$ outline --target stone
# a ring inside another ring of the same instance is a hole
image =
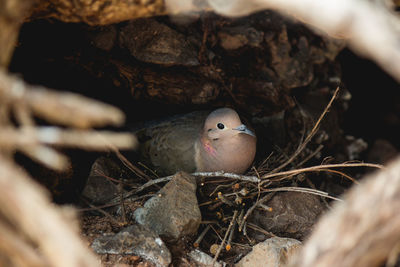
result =
[[[295,239],[288,238],[272,237],[254,246],[252,251],[240,260],[234,267],[282,267],[287,265],[290,260],[295,254],[301,246],[301,242]]]
[[[176,240],[187,235],[191,235],[196,233],[200,224],[201,216],[196,196],[196,182],[195,177],[183,172],[179,172],[153,197],[148,200],[144,205],[143,208],[138,208],[134,213],[134,217],[139,224],[147,226],[159,235],[168,239]]]
[[[91,245],[95,252],[99,254],[112,254],[135,255],[139,256],[153,263],[158,267],[167,267],[171,262],[171,254],[166,246],[159,236],[145,226],[135,224],[127,227],[114,235],[106,235],[95,239]]]

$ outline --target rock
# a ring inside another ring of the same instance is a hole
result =
[[[109,51],[113,48],[116,42],[117,36],[117,30],[115,25],[109,25],[105,26],[97,27],[93,30],[89,29],[88,37],[89,37],[92,44],[96,47],[102,50]]]
[[[87,182],[83,190],[82,195],[84,197],[94,204],[104,204],[117,196],[120,192],[117,184],[115,184],[109,179],[106,177],[114,177],[113,172],[121,169],[110,159],[105,157],[101,157],[96,160],[92,166]]]
[[[112,235],[102,236],[94,240],[92,247],[97,254],[112,254],[135,255],[140,256],[160,267],[168,266],[171,262],[171,254],[162,240],[156,234],[146,227],[141,225],[133,225],[121,230],[118,234]]]
[[[186,37],[169,27],[156,21],[155,19],[139,19],[132,21],[120,30],[120,42],[121,46],[126,47],[135,58],[144,62],[169,66],[175,65],[192,66],[198,66],[199,62],[197,58],[197,51],[190,42],[187,41]]]
[[[361,157],[361,153],[362,153],[368,148],[368,144],[361,138],[356,138],[353,136],[347,135],[345,137],[347,144],[346,148],[347,156],[349,160],[359,160]]]
[[[224,49],[228,50],[232,50],[240,48],[247,45],[254,47],[261,47],[261,43],[263,42],[264,37],[264,33],[255,29],[255,28],[247,26],[238,26],[236,27],[227,27],[222,29],[218,34],[219,40],[220,40],[220,44]]]
[[[104,176],[100,176],[89,176],[87,183],[82,193],[82,196],[89,200],[94,204],[104,204],[114,198],[118,195],[118,189],[116,185]]]
[[[134,217],[139,224],[146,225],[156,233],[159,235],[168,239],[176,240],[186,235],[190,235],[196,233],[201,220],[201,215],[196,196],[196,182],[195,177],[183,172],[179,172],[173,177],[171,181],[164,186],[157,194],[146,202],[143,208],[138,208],[134,213]]]
[[[239,261],[234,267],[275,267],[286,266],[290,259],[301,246],[301,242],[295,239],[288,238],[272,237],[254,246],[252,251]]]
[[[213,259],[214,258],[209,255],[197,249],[193,250],[188,254],[188,255],[191,261],[193,261],[196,265],[194,266],[199,267],[205,267],[212,266]],[[214,267],[219,267],[223,266],[219,261],[215,262]]]
[[[252,222],[266,230],[281,236],[290,237],[302,240],[307,236],[318,217],[325,208],[317,196],[309,194],[297,192],[282,192],[274,195],[271,200],[263,204],[265,204],[272,208],[271,212],[260,209],[256,209],[252,214],[249,219]],[[255,236],[256,239],[263,239],[263,236]]]
[[[395,158],[398,154],[398,150],[388,141],[384,139],[377,139],[373,144],[370,150],[367,155],[367,162],[382,164],[388,163],[391,160]]]

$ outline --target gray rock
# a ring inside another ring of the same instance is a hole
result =
[[[252,251],[239,261],[234,267],[277,267],[286,266],[290,259],[301,246],[301,242],[295,239],[287,238],[274,237],[266,240],[265,241],[254,246]]]
[[[157,194],[146,202],[143,208],[138,208],[134,213],[134,217],[139,224],[146,225],[155,232],[161,236],[174,240],[178,239],[186,235],[190,235],[196,233],[201,220],[201,215],[196,196],[196,182],[195,177],[183,172],[179,172],[173,177],[171,181],[164,186]]]
[[[97,254],[111,254],[136,255],[150,261],[160,267],[168,266],[171,262],[171,255],[168,249],[162,240],[156,234],[146,227],[141,225],[132,225],[122,230],[118,233],[114,235],[109,235],[100,237],[94,240],[92,247]]]
[[[309,232],[319,216],[324,209],[324,207],[318,196],[304,193],[294,192],[283,192],[281,193],[276,193],[271,200],[265,203],[264,204],[272,208],[271,212],[261,209],[256,209],[249,218],[250,221],[260,226],[266,230],[281,236],[290,237],[302,240]]]
[[[85,186],[82,192],[82,196],[83,196],[95,204],[102,204],[106,203],[117,196],[120,191],[118,190],[118,186],[111,181],[105,176],[112,176],[109,171],[107,167],[107,163],[108,163],[106,158],[98,158],[93,165],[89,176]]]

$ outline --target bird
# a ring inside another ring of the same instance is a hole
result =
[[[197,111],[179,116],[175,116],[162,122],[154,123],[150,126],[139,129],[135,133],[139,141],[139,153],[144,162],[151,165],[157,174],[166,175],[171,175],[179,171],[191,172],[210,172],[221,171],[240,174],[244,173],[250,166],[254,159],[256,151],[256,135],[247,126],[243,124],[237,112],[233,109],[224,107],[225,108],[219,108],[211,112],[201,111]]]

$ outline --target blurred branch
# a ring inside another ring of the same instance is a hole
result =
[[[336,202],[332,211],[327,213],[321,219],[299,255],[296,262],[291,267],[300,266],[304,267],[311,266],[371,266],[383,266],[385,261],[399,244],[400,236],[400,158],[385,169],[368,176],[358,185],[353,187],[344,197],[345,202]]]
[[[116,125],[121,125],[124,121],[124,114],[118,109],[110,105],[99,102],[77,94],[66,92],[55,92],[40,86],[32,86],[25,83],[18,78],[12,77],[1,71],[0,72],[0,102],[22,106],[24,106],[38,116],[51,122],[80,128],[84,128],[104,126],[109,124]]]
[[[120,125],[124,120],[124,114],[118,109],[107,104],[101,103],[76,94],[63,92],[54,92],[43,87],[28,85],[19,79],[0,71],[0,102],[1,106],[0,113],[0,151],[20,151],[46,166],[60,171],[70,166],[67,158],[50,146],[65,147],[73,147],[91,150],[108,150],[110,146],[122,149],[132,148],[137,140],[130,134],[88,130],[89,127],[102,126],[109,124]],[[65,129],[57,127],[36,127],[33,117],[35,115],[52,123],[56,123],[82,129]],[[19,127],[14,126],[10,119],[11,114],[14,114]]]
[[[94,256],[79,238],[77,223],[71,223],[71,218],[66,218],[66,209],[61,210],[52,205],[43,189],[37,184],[18,166],[13,163],[12,158],[14,151],[18,150],[46,166],[57,170],[61,170],[71,166],[66,156],[53,147],[72,147],[95,150],[108,150],[111,146],[124,149],[133,147],[136,141],[133,135],[126,133],[114,133],[107,131],[95,131],[87,128],[109,124],[120,125],[124,120],[124,114],[116,108],[72,93],[53,92],[43,87],[28,85],[21,80],[4,72],[0,71],[0,235],[0,242],[8,246],[0,246],[0,266],[27,266],[99,266]],[[51,122],[74,128],[65,128],[50,126],[44,127],[35,125],[34,115]],[[72,215],[72,210],[67,212]]]
[[[65,218],[66,214],[59,211],[49,201],[47,195],[41,187],[30,179],[20,168],[0,154],[0,186],[1,190],[0,199],[0,219],[0,233],[15,233],[6,235],[1,234],[1,244],[7,244],[7,248],[0,246],[2,257],[0,257],[0,266],[7,266],[8,260],[16,264],[15,266],[63,266],[67,267],[76,266],[98,266],[99,264],[90,250],[82,243],[77,234],[78,226],[70,218]],[[69,211],[69,217],[73,212]]]
[[[109,146],[115,146],[121,149],[125,149],[132,148],[136,141],[131,134],[125,133],[115,133],[107,131],[76,130],[72,129],[63,129],[56,127],[36,127],[34,128],[24,128],[20,130],[11,128],[7,129],[2,129],[0,132],[0,148],[4,149],[9,148],[9,149],[22,148],[28,146],[35,146],[40,144],[47,145],[51,145],[69,147],[77,147],[89,150],[103,150]]]

